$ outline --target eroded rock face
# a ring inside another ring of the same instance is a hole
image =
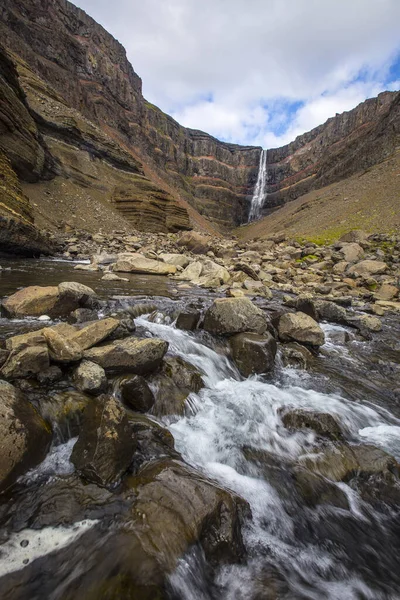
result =
[[[85,411],[83,422],[78,439],[73,449],[71,460],[81,475],[87,480],[105,487],[112,487],[117,483],[128,468],[132,460],[136,443],[133,432],[124,409],[114,398],[106,397],[100,397],[94,402],[89,404]]]
[[[204,329],[211,333],[224,335],[245,332],[252,332],[261,334],[265,332],[267,325],[266,317],[262,310],[260,309],[247,298],[217,298],[206,312],[204,322]]]
[[[42,461],[47,453],[51,440],[51,431],[49,427],[23,395],[10,384],[0,380],[0,428],[1,432],[0,443],[0,490],[8,486],[19,476]]]

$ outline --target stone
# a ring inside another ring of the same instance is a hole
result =
[[[247,377],[254,374],[263,374],[270,373],[274,370],[277,347],[276,341],[270,333],[267,332],[262,335],[251,333],[240,333],[231,337],[229,341],[232,357],[242,376]]]
[[[51,429],[42,418],[35,409],[21,393],[9,383],[0,380],[0,490],[3,490],[13,483],[18,477],[41,462],[45,457],[51,442]]]
[[[195,254],[206,254],[211,249],[210,244],[210,239],[203,235],[194,231],[192,231],[183,233],[177,242],[178,245],[185,247],[189,250]]]
[[[184,255],[180,254],[172,254],[164,253],[159,255],[160,259],[162,260],[166,263],[181,267],[184,269],[188,266],[191,261],[192,260],[188,257]]]
[[[56,365],[49,365],[51,366],[37,374],[37,380],[42,384],[48,385],[60,380],[63,374],[60,368]]]
[[[342,242],[357,243],[361,243],[367,241],[369,234],[361,230],[352,230],[341,237],[339,241]]]
[[[194,261],[187,266],[184,270],[177,278],[181,280],[196,281],[200,278],[203,270],[203,264],[198,261]]]
[[[364,256],[364,252],[363,248],[357,243],[343,243],[341,249],[341,251],[344,257],[344,261],[351,263],[358,261]]]
[[[105,281],[124,281],[126,282],[130,280],[128,278],[124,278],[119,276],[114,273],[108,272],[109,273],[105,273],[101,279]]]
[[[155,402],[154,395],[146,381],[141,375],[136,375],[124,380],[121,385],[121,397],[124,404],[134,411],[144,413],[150,411]]]
[[[313,359],[313,354],[304,346],[295,342],[290,343],[285,343],[281,349],[282,353],[282,361],[285,367],[290,367],[294,368],[307,369],[310,365]]]
[[[252,295],[259,295],[268,299],[272,299],[272,293],[269,288],[265,287],[265,285],[260,281],[256,281],[252,279],[246,279],[243,283],[243,287]]]
[[[171,265],[164,262],[147,258],[143,255],[138,253],[119,254],[117,262],[113,266],[113,271],[118,272],[140,273],[158,275],[164,275],[175,274],[177,269],[175,265]]]
[[[283,342],[294,341],[315,347],[319,347],[325,343],[325,336],[323,331],[316,321],[304,313],[299,312],[297,313],[287,313],[281,316],[278,326],[279,339]]]
[[[50,364],[49,359],[49,353],[46,346],[41,345],[39,346],[29,346],[18,351],[10,354],[0,371],[2,376],[7,379],[28,378],[36,375],[43,371],[47,370]]]
[[[31,346],[46,345],[46,339],[44,335],[44,330],[40,328],[40,330],[18,335],[11,337],[6,340],[6,348],[10,351],[17,352],[27,347]]]
[[[167,357],[164,359],[161,371],[151,378],[151,384],[154,391],[155,402],[151,413],[160,418],[167,416],[184,416],[186,409],[186,400],[191,393],[197,393],[204,385],[201,372],[195,367],[181,358],[176,356],[174,357]]]
[[[41,398],[40,403],[40,410],[43,417],[52,424],[53,429],[57,432],[58,437],[65,441],[73,437],[78,437],[83,419],[83,414],[90,403],[96,401],[88,395],[73,389],[57,393],[48,393],[45,398]]]
[[[399,290],[396,286],[389,284],[382,284],[380,288],[374,294],[375,299],[380,300],[386,301],[390,301],[394,299],[399,294]]]
[[[190,392],[198,393],[203,386],[204,388],[204,383],[200,371],[190,363],[178,356],[171,357],[169,356],[164,358],[162,369],[162,372],[172,379],[176,386],[180,389],[192,393]]]
[[[364,328],[369,331],[378,332],[382,330],[382,322],[379,317],[365,314],[356,317],[356,319],[353,323],[359,327]]]
[[[44,314],[53,314],[59,300],[59,292],[58,287],[54,286],[49,287],[33,286],[29,286],[15,293],[7,298],[2,304],[4,310],[7,316],[11,318],[19,318],[27,316],[40,316]]]
[[[231,278],[230,274],[226,268],[216,263],[211,260],[206,260],[203,264],[200,281],[206,278],[211,279],[209,278],[214,278],[218,280],[220,285],[224,284],[229,282]]]
[[[211,333],[225,335],[244,332],[264,333],[267,327],[267,320],[263,311],[254,304],[247,298],[217,298],[206,312],[204,320],[204,329]]]
[[[348,274],[352,274],[360,276],[368,277],[374,275],[382,274],[386,272],[388,268],[387,264],[385,262],[374,260],[365,260],[352,265],[347,271]]]
[[[90,301],[96,299],[96,294],[93,289],[85,285],[78,282],[63,282],[58,285],[58,288],[61,302],[66,302],[67,298],[71,303],[84,307],[90,306]]]
[[[78,390],[95,396],[105,392],[108,384],[106,375],[104,369],[99,365],[87,360],[83,360],[73,373],[73,381],[75,386]]]
[[[104,368],[106,373],[113,372],[130,372],[141,375],[153,372],[159,367],[164,356],[168,348],[168,343],[163,340],[155,338],[147,339],[128,338],[124,340],[118,340],[108,345],[89,349],[84,352],[84,358],[98,364]]]
[[[192,331],[196,329],[198,325],[200,318],[200,312],[180,312],[177,317],[175,325],[177,329]]]
[[[89,404],[85,410],[82,425],[77,442],[74,446],[71,456],[71,461],[83,478],[102,487],[112,488],[119,483],[132,461],[136,444],[134,434],[124,409],[113,397],[101,396],[94,402]]]
[[[53,361],[63,363],[76,362],[82,358],[82,348],[73,339],[75,332],[74,326],[62,324],[45,330],[43,331],[48,345],[50,357]]]
[[[333,302],[321,300],[316,300],[315,305],[319,321],[320,320],[327,320],[325,321],[341,324],[347,324],[349,319],[347,312],[345,308]]]
[[[295,409],[291,410],[285,410],[281,416],[283,424],[286,428],[295,430],[310,429],[316,432],[318,435],[329,438],[333,440],[340,440],[343,436],[343,432],[341,427],[337,420],[329,413],[323,413],[314,411],[299,409]]]
[[[78,308],[71,312],[69,316],[70,318],[70,322],[79,324],[87,322],[96,320],[98,317],[97,313],[95,310],[88,308]]]
[[[120,325],[120,320],[111,317],[110,318],[102,319],[86,325],[74,333],[71,339],[75,343],[80,347],[82,351],[87,349],[103,341],[111,335]]]

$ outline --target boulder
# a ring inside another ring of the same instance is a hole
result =
[[[231,337],[229,341],[232,357],[242,376],[247,377],[254,374],[261,374],[270,373],[274,369],[277,346],[276,341],[270,333],[267,332],[262,335],[251,333],[240,333]]]
[[[134,376],[124,380],[121,385],[121,397],[124,404],[134,411],[144,413],[150,411],[154,404],[155,400],[153,393],[145,379],[139,375]]]
[[[72,339],[81,349],[82,351],[100,343],[112,334],[120,325],[119,319],[111,318],[102,319],[86,325],[77,331],[75,330]]]
[[[217,298],[206,312],[204,322],[204,329],[214,334],[220,334],[224,335],[245,332],[252,332],[260,334],[265,333],[267,326],[267,320],[264,312],[260,309],[247,298]]]
[[[6,346],[7,350],[17,352],[29,346],[46,345],[46,339],[43,332],[43,329],[40,330],[18,335],[11,337],[6,340]]]
[[[396,297],[399,293],[399,289],[395,286],[390,284],[382,284],[382,285],[379,289],[379,290],[374,293],[374,297],[378,300],[389,301]]]
[[[190,263],[178,277],[178,279],[192,281],[197,281],[200,277],[202,273],[203,269],[203,265],[200,261],[195,261]]]
[[[197,393],[204,385],[201,373],[192,365],[179,357],[165,357],[162,368],[160,372],[151,378],[151,383],[154,390],[155,402],[151,412],[158,417],[177,415],[181,416],[184,415],[186,408],[186,400],[191,392]]]
[[[192,331],[196,329],[200,319],[200,312],[180,312],[177,317],[175,325],[177,329]]]
[[[0,489],[4,489],[13,482],[21,475],[41,462],[45,457],[51,442],[51,432],[50,428],[34,408],[17,389],[7,382],[0,381]]]
[[[364,251],[362,247],[357,243],[343,243],[341,249],[341,251],[344,257],[344,261],[351,263],[358,261],[363,257]]]
[[[337,420],[331,414],[299,409],[294,409],[292,410],[285,410],[281,416],[284,426],[289,429],[299,430],[306,429],[311,429],[321,436],[336,440],[343,438],[343,432],[341,427]]]
[[[114,398],[104,396],[89,404],[84,413],[83,422],[78,439],[71,454],[71,460],[82,477],[88,481],[104,487],[112,487],[116,485],[127,470],[132,461],[136,443],[133,431],[123,407]]]
[[[28,378],[48,369],[50,364],[49,359],[49,353],[47,347],[43,345],[37,346],[29,346],[18,351],[10,354],[0,371],[2,376],[7,379]]]
[[[361,230],[352,230],[341,237],[339,241],[341,242],[356,243],[361,243],[367,241],[368,238],[370,234],[368,234],[365,232]]]
[[[317,312],[318,318],[321,320],[327,320],[325,321],[341,324],[348,324],[349,317],[345,308],[333,302],[321,300],[317,300],[315,303],[315,307]]]
[[[73,437],[77,437],[79,433],[83,418],[83,414],[88,405],[93,401],[92,397],[76,390],[71,389],[57,393],[50,393],[40,400],[40,408],[42,416],[51,423],[53,428],[57,433],[58,438],[65,441]]]
[[[386,272],[388,268],[387,264],[385,262],[374,260],[365,260],[352,265],[347,271],[348,274],[352,274],[360,276],[369,277],[375,275],[382,274]]]
[[[164,254],[160,254],[160,259],[164,261],[166,263],[173,265],[178,266],[184,269],[188,266],[191,261],[192,260],[188,257],[184,255],[180,254],[174,254],[162,253]]]
[[[210,239],[203,235],[194,231],[192,231],[183,233],[177,243],[178,246],[185,247],[192,252],[196,254],[206,254],[211,249],[210,244]]]
[[[93,362],[87,360],[83,360],[73,373],[73,379],[75,387],[82,392],[94,395],[98,395],[106,391],[107,387],[107,378],[104,369],[99,365]]]
[[[384,451],[371,445],[365,444],[355,445],[349,446],[342,443],[327,447],[316,454],[309,454],[300,458],[300,463],[312,471],[334,481],[347,481],[355,475],[368,475],[380,473],[398,471],[399,466],[394,458]]]
[[[180,357],[179,356],[169,357],[170,356],[164,358],[161,372],[170,377],[177,387],[189,393],[193,392],[198,393],[202,387],[204,387],[202,376],[198,369]]]
[[[285,367],[290,367],[294,368],[307,369],[310,365],[313,359],[313,355],[306,347],[301,345],[296,342],[290,343],[285,343],[281,349],[282,355],[282,362]]]
[[[200,282],[204,279],[214,278],[218,280],[220,285],[229,282],[231,278],[230,274],[226,268],[218,264],[211,260],[205,260],[203,264],[203,268],[201,274]]]
[[[108,345],[90,349],[84,352],[84,358],[98,364],[104,368],[106,372],[130,372],[143,375],[152,372],[158,368],[168,348],[168,343],[163,340],[155,338],[147,339],[128,338],[123,340],[118,340]]]
[[[64,363],[79,361],[82,357],[82,350],[78,344],[72,339],[76,332],[75,328],[73,326],[65,324],[61,324],[54,327],[46,328],[43,332],[47,342],[51,359],[57,362]]]
[[[164,275],[175,274],[177,269],[175,265],[152,259],[147,258],[143,255],[138,253],[127,253],[123,254],[119,254],[117,262],[113,266],[113,271],[118,272],[139,273],[159,275]]]
[[[46,287],[34,286],[29,286],[15,293],[7,298],[2,304],[4,311],[9,318],[19,318],[27,316],[39,316],[45,314],[52,315],[59,300],[59,291],[57,286]]]
[[[287,313],[281,316],[278,326],[279,339],[283,342],[294,341],[316,347],[323,345],[325,341],[325,336],[323,331],[316,321],[304,313],[300,312],[296,313]]]
[[[21,290],[10,296],[3,303],[3,308],[7,316],[11,318],[18,317],[47,315],[51,317],[58,317],[65,316],[79,307],[84,307],[91,304],[95,300],[96,294],[91,288],[75,282],[64,282],[56,286],[43,287],[39,286],[30,286]]]

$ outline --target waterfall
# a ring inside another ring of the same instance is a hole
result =
[[[267,158],[267,151],[263,149],[260,156],[259,168],[257,180],[253,195],[251,201],[249,216],[248,222],[259,219],[261,215],[261,211],[264,202],[264,198],[266,194],[267,172],[267,168],[266,164]]]

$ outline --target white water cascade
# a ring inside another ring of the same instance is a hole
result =
[[[251,202],[249,217],[249,222],[259,219],[261,214],[261,210],[263,206],[266,193],[267,173],[267,151],[263,149],[260,156],[259,168],[257,180],[253,195]]]

